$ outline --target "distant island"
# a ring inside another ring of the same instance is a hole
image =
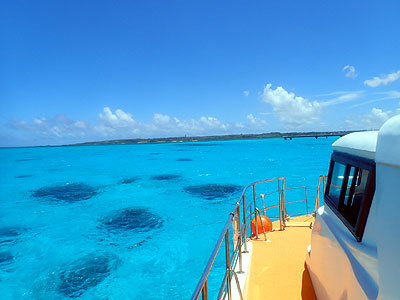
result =
[[[356,131],[343,131],[321,132],[291,132],[287,133],[275,132],[256,134],[238,134],[226,135],[204,136],[186,137],[188,136],[180,137],[154,138],[149,138],[123,139],[88,142],[79,143],[67,145],[68,146],[99,145],[113,145],[136,144],[147,144],[166,143],[189,142],[214,141],[242,140],[253,139],[261,139],[278,138],[282,138],[286,140],[290,140],[294,138],[306,137],[325,138],[335,136],[342,136]]]

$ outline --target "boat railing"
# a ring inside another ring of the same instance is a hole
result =
[[[305,186],[285,188],[285,178],[282,177],[255,182],[245,187],[242,192],[232,211],[231,211],[204,270],[192,296],[190,300],[198,300],[201,295],[203,300],[207,300],[209,295],[208,290],[208,278],[218,254],[222,248],[225,248],[225,273],[219,291],[217,299],[232,299],[232,278],[235,279],[236,286],[239,299],[243,299],[237,274],[243,273],[242,259],[242,254],[248,252],[247,246],[248,230],[251,221],[257,214],[261,219],[261,214],[265,214],[269,210],[275,210],[278,215],[274,218],[279,221],[279,226],[278,230],[284,230],[289,216],[286,210],[286,204],[291,204],[301,202],[306,202],[306,211],[308,215],[307,189]],[[305,199],[295,200],[285,203],[285,191],[298,190],[303,188],[305,195]],[[256,187],[262,184],[270,185],[277,184],[277,188],[266,193],[261,194],[257,197]],[[258,239],[259,234],[257,226],[255,226],[255,238]]]
[[[318,185],[317,193],[316,198],[314,212],[314,216],[316,213],[316,212],[321,205],[320,201],[321,195],[322,193],[322,199],[323,199],[325,191],[326,185],[327,176],[323,175],[320,175]],[[322,183],[322,187],[321,189],[321,185]]]

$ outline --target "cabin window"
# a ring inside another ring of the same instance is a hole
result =
[[[340,195],[343,183],[344,175],[345,175],[346,165],[339,163],[335,163],[333,168],[331,185],[329,191],[329,196],[332,203],[333,204],[337,207],[338,207]]]
[[[334,153],[332,156],[331,164],[329,172],[328,181],[325,197],[325,202],[338,216],[349,229],[359,242],[361,241],[368,215],[375,187],[375,179],[374,175],[375,165],[373,161],[342,154]]]

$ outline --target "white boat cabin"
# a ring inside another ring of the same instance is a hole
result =
[[[398,216],[400,212],[400,115],[390,119],[377,131],[351,133],[334,142],[325,195],[325,205],[318,209],[312,233],[311,245],[308,250],[307,265],[317,298],[321,300],[326,299],[400,299],[399,287],[400,283],[400,224]]]

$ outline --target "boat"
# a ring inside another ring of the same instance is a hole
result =
[[[246,186],[231,212],[192,296],[192,300],[213,298],[250,300],[263,299],[386,299],[400,299],[399,290],[400,260],[399,256],[400,240],[400,228],[397,218],[400,208],[400,114],[386,121],[378,131],[355,132],[345,135],[333,143],[328,175],[319,177],[314,211],[308,211],[307,187],[287,187],[284,177],[259,181]],[[219,254],[224,256],[223,273],[217,284],[214,276],[209,276]],[[295,209],[305,203],[305,211],[300,212]],[[267,219],[272,219],[272,228],[265,228],[269,225]],[[211,292],[211,286],[220,288]],[[304,192],[305,199],[298,196]]]

